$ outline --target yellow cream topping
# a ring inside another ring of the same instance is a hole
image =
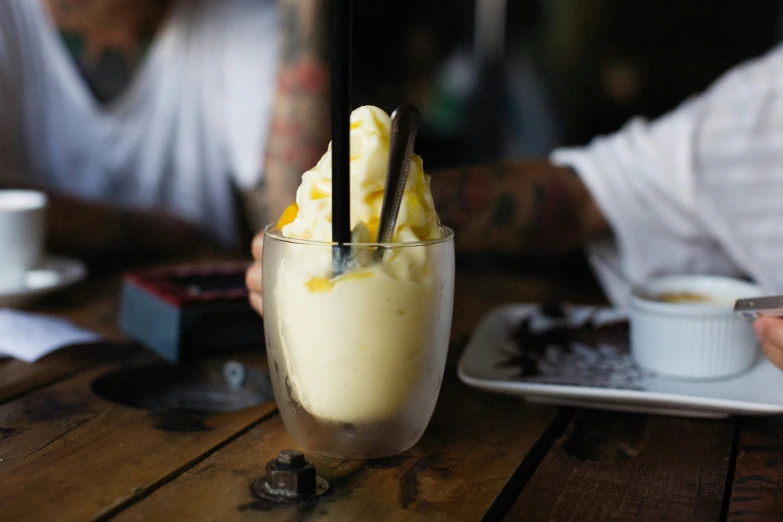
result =
[[[337,283],[355,280],[366,279],[374,276],[375,274],[369,271],[358,271],[354,272],[351,272],[332,279],[325,277],[313,277],[304,284],[311,293],[328,292],[332,290]]]
[[[278,230],[282,230],[287,225],[294,221],[298,213],[298,206],[296,203],[292,203],[284,210],[276,226]]]
[[[351,196],[350,222],[352,231],[360,224],[364,224],[370,231],[372,240],[376,237],[386,181],[390,136],[390,117],[381,109],[371,106],[364,106],[353,111],[350,122],[350,182]],[[284,236],[326,242],[331,241],[331,163],[331,145],[315,167],[303,174],[296,198],[296,214],[294,220],[282,219],[288,217],[289,207],[281,218],[278,226]],[[434,239],[440,236],[439,220],[435,211],[429,186],[429,178],[425,175],[421,158],[414,154],[410,166],[408,177],[393,239],[397,241],[405,237],[405,241]],[[408,232],[400,235],[404,229]]]

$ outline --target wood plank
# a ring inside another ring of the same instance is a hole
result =
[[[783,451],[783,417],[765,417],[763,418],[743,418],[740,422],[736,463],[727,520],[746,522],[760,520],[783,520]]]
[[[249,491],[250,482],[264,474],[264,465],[282,449],[296,448],[278,416],[265,422],[118,516],[119,521],[158,519],[165,520],[298,520],[304,518],[316,520],[480,520],[555,416],[556,409],[529,405],[515,398],[487,394],[468,388],[457,381],[454,368],[449,368],[434,417],[422,440],[411,450],[400,456],[369,461],[347,461],[308,455],[322,476],[331,482],[332,489],[323,499],[294,506],[275,506],[254,498]]]
[[[98,415],[107,407],[106,403],[89,394],[85,395],[85,389],[89,390],[90,382],[106,372],[118,369],[116,364],[103,364],[92,370],[53,386],[35,392],[0,407],[0,428],[4,434],[0,442],[0,480],[14,468],[13,464],[29,458],[37,452],[85,422]]]
[[[0,404],[33,390],[109,361],[119,361],[130,357],[139,352],[139,348],[129,343],[104,342],[95,344],[74,346],[62,349],[45,356],[34,363],[27,363],[23,361],[9,359],[0,364]]]
[[[573,520],[586,521],[619,520],[719,520],[731,457],[736,422],[732,420],[703,420],[611,413],[583,410],[577,413],[566,433],[551,449],[512,508],[506,520]]]
[[[152,415],[143,410],[111,403],[96,396],[90,389],[91,379],[112,367],[105,366],[29,394],[0,408],[0,511],[4,520],[85,520],[101,516],[182,472],[205,455],[256,424],[275,410],[274,402],[232,413],[209,416],[175,414]]]
[[[160,419],[137,409],[112,404],[93,395],[88,387],[92,377],[104,371],[104,366],[96,369],[91,360],[82,366],[57,365],[58,354],[53,354],[49,365],[46,359],[26,369],[11,361],[0,365],[0,377],[21,374],[16,383],[7,385],[6,398],[36,390],[0,406],[0,518],[12,520],[81,520],[118,514],[131,517],[147,508],[156,516],[170,511],[176,520],[184,509],[198,518],[223,519],[264,517],[276,519],[280,512],[271,512],[251,498],[247,487],[279,449],[293,446],[278,418],[265,419],[274,408],[272,404],[232,414],[201,418]],[[482,518],[556,414],[553,408],[526,406],[514,398],[488,396],[458,384],[452,366],[442,393],[450,399],[440,403],[430,430],[418,446],[399,458],[368,462],[313,459],[333,483],[333,492],[321,502],[294,508],[292,514],[313,513],[322,518],[357,518],[366,514],[401,520]],[[67,291],[48,297],[31,308],[35,311],[61,315],[112,340],[123,339],[116,326],[119,278],[112,274],[94,277]],[[559,290],[543,279],[521,284],[515,276],[493,280],[481,275],[458,282],[459,303],[455,312],[455,332],[469,333],[483,313],[501,302],[560,300],[579,293]],[[214,488],[200,487],[205,475]]]

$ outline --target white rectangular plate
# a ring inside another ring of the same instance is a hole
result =
[[[783,413],[783,373],[762,357],[748,370],[733,377],[717,380],[687,380],[662,377],[635,366],[629,352],[626,318],[621,312],[607,308],[563,305],[564,316],[558,319],[541,311],[539,305],[508,305],[494,310],[485,316],[471,338],[460,360],[458,371],[459,378],[468,385],[488,391],[521,396],[530,401],[569,406],[696,417],[725,417],[731,415],[771,415]],[[521,342],[513,340],[516,333]]]

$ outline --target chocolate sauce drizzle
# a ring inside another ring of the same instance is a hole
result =
[[[631,358],[629,347],[629,327],[627,319],[607,314],[607,309],[551,304],[538,306],[518,321],[508,327],[508,342],[504,349],[506,356],[496,367],[514,369],[511,379],[538,383],[643,390],[647,374],[636,365]]]

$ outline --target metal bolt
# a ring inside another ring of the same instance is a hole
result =
[[[301,452],[294,450],[282,450],[277,458],[267,463],[265,476],[253,482],[251,489],[255,495],[265,499],[281,502],[294,502],[313,498],[321,495],[327,491],[329,484],[322,478],[317,476],[315,467],[307,460]]]
[[[277,460],[277,464],[282,467],[289,467],[292,469],[304,467],[307,463],[302,453],[296,450],[284,450],[279,453]]]

